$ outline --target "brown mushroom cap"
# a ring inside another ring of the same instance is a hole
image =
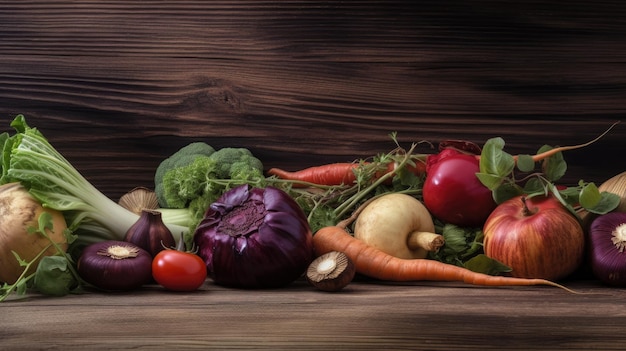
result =
[[[142,210],[146,209],[150,210],[159,208],[158,200],[155,192],[154,191],[144,187],[136,187],[122,196],[118,202],[119,205],[136,214],[141,215]]]
[[[349,284],[355,276],[356,271],[353,263],[344,253],[336,251],[331,251],[317,258],[309,265],[306,273],[306,277],[309,283],[321,290],[331,292],[339,291]]]

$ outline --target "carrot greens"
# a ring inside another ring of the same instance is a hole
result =
[[[492,190],[494,199],[498,204],[518,195],[525,194],[529,196],[548,195],[550,194],[558,199],[571,212],[576,215],[576,206],[597,214],[602,214],[612,211],[619,203],[619,196],[608,192],[600,192],[594,183],[580,180],[577,186],[559,187],[555,184],[565,175],[567,168],[562,152],[587,145],[592,142],[569,147],[554,147],[547,145],[542,146],[534,156],[528,155],[520,155],[514,156],[504,151],[505,142],[501,137],[490,138],[484,145],[480,158],[480,171],[476,175],[483,185]],[[523,175],[520,179],[520,173]]]

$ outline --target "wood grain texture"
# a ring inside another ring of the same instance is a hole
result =
[[[553,350],[622,350],[626,338],[621,331],[626,315],[621,307],[626,300],[623,289],[607,289],[591,282],[572,282],[570,286],[585,294],[578,295],[547,287],[497,288],[471,288],[461,284],[447,283],[385,284],[357,281],[338,293],[321,293],[300,279],[286,288],[255,291],[222,288],[209,283],[199,291],[192,293],[170,293],[153,286],[131,293],[107,294],[90,293],[51,299],[34,296],[25,301],[12,301],[1,304],[0,335],[3,349],[92,350],[252,349],[261,350]]]
[[[625,114],[626,106],[626,5],[621,1],[570,1],[566,6],[556,1],[416,1],[277,1],[4,1],[0,3],[0,113],[3,130],[9,130],[8,122],[18,113],[25,114],[80,171],[102,191],[113,198],[138,185],[151,186],[153,173],[159,161],[190,141],[203,140],[217,147],[248,147],[270,167],[298,168],[371,156],[394,148],[387,134],[396,130],[403,144],[420,140],[465,139],[480,143],[493,136],[503,136],[511,153],[533,153],[543,144],[557,145],[574,144],[592,139]],[[565,154],[570,166],[565,181],[571,183],[581,179],[599,182],[624,170],[622,156],[626,151],[626,125],[620,124],[597,144]]]

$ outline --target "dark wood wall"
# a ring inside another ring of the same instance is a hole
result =
[[[248,147],[269,167],[297,168],[370,156],[394,148],[387,134],[397,130],[403,143],[425,140],[433,142],[453,138],[483,143],[489,137],[502,136],[511,153],[532,153],[544,144],[556,145],[575,144],[592,139],[617,120],[625,120],[595,145],[565,154],[569,167],[566,182],[582,179],[599,182],[623,170],[626,145],[626,2],[620,1],[405,1],[0,1],[0,130],[10,130],[9,121],[18,113],[24,114],[31,125],[39,127],[56,147],[96,186],[113,198],[138,185],[151,186],[153,173],[159,161],[190,141],[202,140],[216,147]]]

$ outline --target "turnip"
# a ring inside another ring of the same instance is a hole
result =
[[[12,284],[24,273],[25,267],[21,265],[16,255],[25,262],[34,262],[30,266],[27,274],[34,273],[38,262],[42,257],[56,254],[59,249],[52,244],[51,239],[63,250],[67,250],[67,241],[64,233],[67,228],[66,222],[62,214],[58,211],[44,207],[19,183],[8,183],[0,186],[0,282]],[[52,217],[52,228],[48,228],[46,232],[49,238],[32,229],[38,228],[38,220],[40,215],[45,212],[49,213]]]
[[[413,196],[399,193],[390,193],[377,198],[365,206],[357,217],[354,228],[354,236],[368,244],[386,253],[399,258],[407,259],[426,258],[429,252],[438,250],[444,243],[443,236],[435,233],[435,228],[431,215],[423,204]]]

